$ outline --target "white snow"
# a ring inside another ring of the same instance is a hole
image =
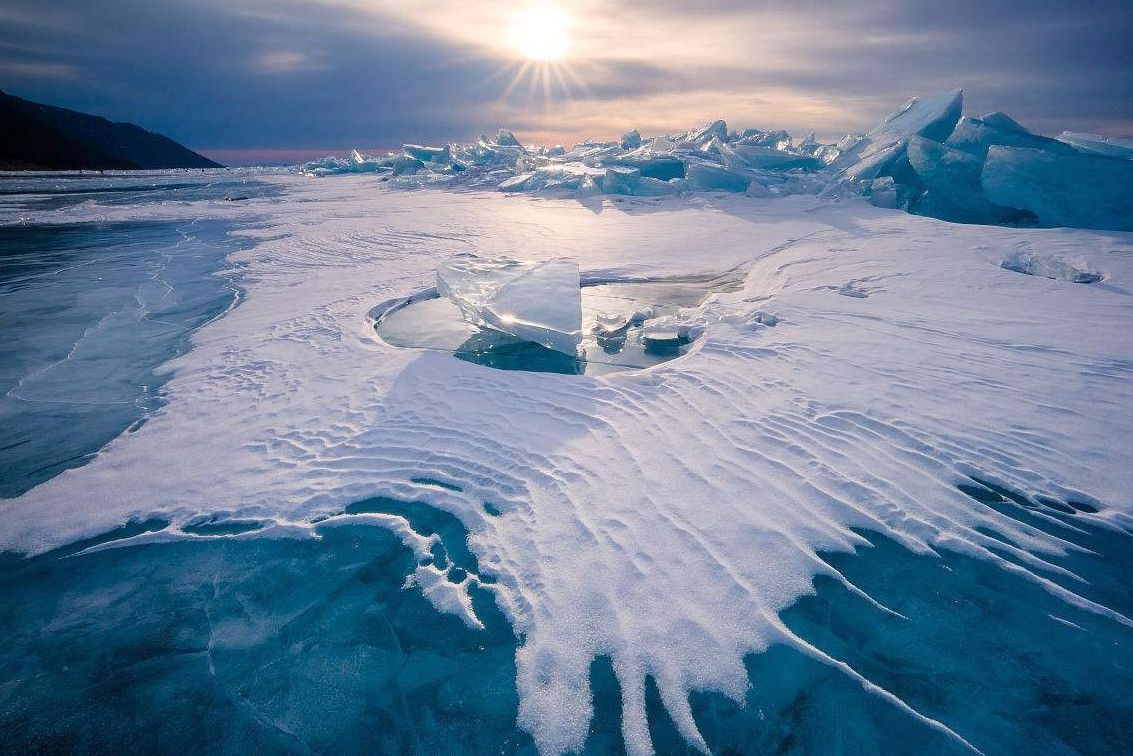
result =
[[[257,245],[233,258],[248,294],[240,306],[195,334],[193,350],[169,364],[168,403],[136,431],[113,440],[95,459],[3,504],[0,546],[35,553],[149,514],[169,517],[176,525],[219,511],[300,528],[369,496],[425,501],[459,517],[499,603],[524,641],[517,655],[521,722],[546,754],[580,747],[591,714],[587,671],[595,655],[610,655],[624,695],[623,727],[630,752],[650,751],[643,696],[645,676],[654,676],[666,706],[690,743],[702,744],[688,709],[688,691],[709,688],[741,698],[748,682],[742,656],[775,643],[791,644],[871,686],[852,669],[802,642],[781,623],[777,612],[811,591],[816,574],[838,576],[815,552],[863,545],[853,528],[878,530],[920,553],[949,548],[1016,570],[1001,554],[1008,553],[1054,594],[1129,624],[1045,580],[1045,559],[1068,545],[977,503],[954,487],[972,473],[1029,495],[1071,496],[1102,507],[1095,519],[1129,527],[1133,474],[1124,440],[1133,437],[1128,391],[1133,372],[1133,234],[961,226],[871,206],[863,200],[759,199],[739,195],[630,198],[539,199],[490,193],[390,190],[369,174],[321,180],[297,176],[265,178],[287,184],[283,196],[232,205],[192,203],[145,209],[144,216],[258,218]],[[742,291],[712,295],[696,313],[704,332],[687,355],[649,370],[596,377],[496,371],[434,352],[394,347],[376,338],[364,315],[376,304],[429,287],[439,265],[461,253],[548,261],[569,254],[586,274],[636,276],[747,271]],[[1074,259],[1106,279],[1089,285],[1019,274],[1001,263],[1022,259]],[[20,211],[33,222],[131,218],[134,208],[82,205],[62,211]],[[426,570],[413,579],[441,607],[470,618],[466,592]],[[418,549],[399,518],[379,518]],[[460,487],[452,492],[416,482],[426,478]]]

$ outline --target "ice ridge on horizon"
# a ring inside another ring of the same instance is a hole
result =
[[[398,153],[375,157],[354,151],[348,159],[328,157],[301,165],[303,173],[316,176],[350,173],[378,173],[401,185],[467,186],[516,193],[559,193],[581,198],[598,195],[661,196],[689,192],[731,192],[759,198],[803,194],[866,197],[874,205],[955,222],[1001,225],[1133,230],[1133,141],[1065,131],[1058,139],[1032,133],[1009,116],[998,111],[979,118],[963,115],[963,90],[959,89],[931,97],[913,97],[866,134],[850,134],[833,144],[818,143],[812,134],[797,140],[784,130],[731,129],[720,119],[680,134],[645,137],[635,128],[613,142],[586,141],[570,147],[524,146],[507,128],[473,143],[432,147],[408,144]]]

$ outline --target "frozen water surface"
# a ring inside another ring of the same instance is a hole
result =
[[[0,565],[8,589],[0,602],[0,628],[9,640],[0,656],[7,698],[0,723],[12,751],[102,751],[217,753],[334,751],[338,753],[535,753],[530,735],[516,728],[515,636],[487,589],[474,587],[469,596],[484,627],[472,630],[455,615],[438,613],[418,590],[402,587],[421,560],[387,529],[356,523],[333,525],[334,517],[321,527],[319,540],[199,538],[179,543],[129,547],[65,558],[74,548]],[[783,611],[783,621],[799,636],[843,660],[919,708],[951,714],[986,753],[1043,752],[1120,753],[1132,723],[1124,675],[1112,673],[1113,660],[1130,659],[1133,641],[1093,614],[1069,607],[1031,582],[970,557],[914,555],[887,537],[863,531],[867,544],[857,553],[820,556],[888,608],[888,613],[828,576],[816,579],[815,593]],[[964,749],[862,688],[847,676],[783,644],[743,659],[751,685],[740,702],[707,691],[690,694],[691,713],[712,753],[966,753]],[[1065,563],[1093,581],[1098,597],[1133,610],[1113,567],[1129,570],[1130,539],[1053,509],[1051,518],[1017,508],[1017,517],[1095,550]],[[621,689],[608,655],[591,663],[586,682],[596,707],[581,752],[608,753],[626,750],[621,728]],[[406,513],[420,533],[442,533],[444,543],[459,547],[466,534],[452,515],[387,500],[356,503],[347,511]],[[691,752],[665,707],[654,680],[645,680],[648,732],[658,753]],[[462,580],[479,569],[471,553],[439,553]],[[971,482],[971,490],[982,499],[1004,499]]]
[[[224,269],[244,296],[219,318],[193,307],[176,357],[162,365],[161,404],[138,429],[105,443],[91,460],[4,501],[0,733],[12,751],[361,752],[656,752],[1121,753],[1131,733],[1130,468],[1121,440],[1133,434],[1128,402],[1133,243],[1126,232],[960,225],[872,206],[852,192],[761,198],[726,192],[519,197],[467,189],[398,191],[401,176],[433,175],[444,155],[420,152],[418,173],[389,177],[390,167],[322,180],[292,173],[254,175],[267,188],[242,200],[211,196],[153,202],[124,191],[56,205],[16,192],[0,203],[2,230],[65,226],[137,241],[138,224],[204,231],[193,271]],[[570,255],[579,267],[583,328],[597,340],[637,326],[658,345],[697,333],[680,359],[608,375],[490,370],[437,351],[448,337],[470,341],[481,326],[419,310],[451,299],[413,300],[429,329],[403,322],[411,349],[376,336],[367,312],[435,286],[437,267],[461,254],[544,262]],[[463,173],[511,175],[532,153],[500,134],[450,158],[470,161]],[[45,277],[37,302],[135,291],[136,266],[107,267],[98,286]],[[104,350],[98,380],[68,379],[66,392],[103,391],[128,361],[160,350],[139,336],[134,350]],[[672,152],[708,161],[722,130],[715,124],[670,139]],[[886,177],[895,201],[923,196],[909,164]],[[972,165],[943,151],[944,166],[919,166],[940,182]],[[760,187],[802,186],[814,173],[758,177]],[[780,134],[726,132],[727,140],[774,147]],[[6,450],[20,466],[31,443]]]
[[[574,284],[578,294],[567,299],[580,302],[579,339],[570,352],[551,349],[538,342],[522,338],[513,323],[502,324],[514,334],[492,327],[474,311],[472,318],[452,298],[438,296],[434,290],[379,305],[370,312],[377,334],[386,342],[396,346],[437,350],[470,362],[501,369],[595,375],[651,367],[686,353],[703,326],[694,309],[716,291],[736,291],[742,283],[743,273],[734,271],[718,275],[697,275],[659,279],[610,281],[600,278]],[[655,335],[658,328],[672,334],[664,343]],[[531,317],[536,317],[545,310],[537,299]],[[532,332],[533,338],[545,338],[546,330]]]
[[[166,377],[159,366],[189,348],[189,334],[233,305],[237,292],[230,278],[220,275],[226,256],[241,246],[226,234],[232,226],[222,219],[111,220],[82,223],[39,223],[21,217],[22,222],[0,226],[0,317],[4,336],[0,354],[0,496],[15,496],[65,468],[80,465],[104,444],[143,419],[161,403],[160,392]],[[0,206],[10,213],[58,211],[82,205],[102,207],[144,207],[184,201],[232,202],[232,196],[270,195],[276,187],[213,172],[202,177],[198,174],[147,174],[112,177],[74,174],[0,177]]]

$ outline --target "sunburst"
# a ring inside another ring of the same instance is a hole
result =
[[[549,112],[556,101],[571,99],[573,90],[586,89],[581,79],[572,69],[570,59],[572,51],[571,19],[561,7],[550,3],[541,3],[520,11],[514,16],[509,30],[508,45],[516,57],[506,64],[497,76],[509,80],[500,97],[502,103],[524,94],[530,103],[541,99],[544,112]]]

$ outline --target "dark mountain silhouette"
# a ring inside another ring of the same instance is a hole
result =
[[[165,137],[129,123],[115,123],[101,117],[29,101],[0,92],[0,170],[19,170],[215,168],[222,166]]]

